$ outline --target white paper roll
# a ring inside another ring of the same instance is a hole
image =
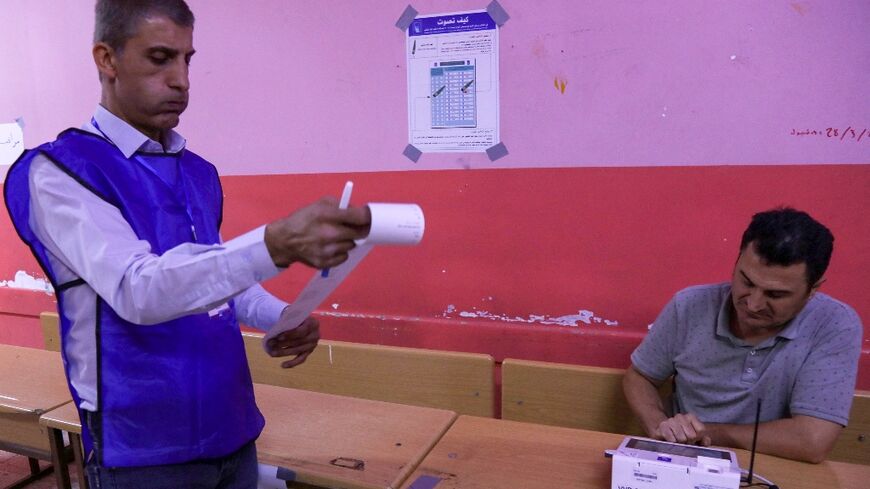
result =
[[[369,203],[368,206],[371,212],[371,231],[365,239],[357,241],[358,245],[368,244],[373,245],[417,245],[421,240],[425,230],[425,220],[423,212],[419,205],[415,204],[383,203]]]

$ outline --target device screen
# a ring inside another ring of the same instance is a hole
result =
[[[722,451],[687,445],[677,445],[633,438],[626,445],[627,448],[631,448],[667,454],[695,458],[699,456],[721,459],[730,460],[730,453]]]

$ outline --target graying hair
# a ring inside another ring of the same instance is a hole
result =
[[[95,8],[95,18],[94,43],[102,42],[107,44],[114,50],[119,52],[123,50],[127,40],[136,35],[141,20],[154,15],[166,16],[176,24],[183,27],[193,27],[194,21],[194,15],[184,0],[97,0]]]

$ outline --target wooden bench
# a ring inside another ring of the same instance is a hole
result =
[[[850,413],[849,424],[841,433],[828,459],[832,460],[866,465],[870,465],[870,391],[856,391]]]
[[[329,341],[323,340],[303,365],[290,369],[280,368],[281,359],[269,357],[262,348],[262,334],[244,333],[244,338],[248,359],[254,382],[347,396],[450,410],[462,414],[490,417],[494,414],[493,388],[493,361],[491,355],[463,353]]]
[[[40,322],[44,339],[44,347],[46,350],[60,352],[59,315],[54,312],[42,312],[40,315]]]
[[[511,359],[505,359],[502,365],[502,419],[520,421],[614,433],[645,435],[630,408],[623,394],[622,381],[624,370],[620,369],[572,365]]]
[[[506,359],[502,366],[502,418],[507,419],[599,431],[636,435],[645,435],[624,398],[622,387],[623,369],[616,369]],[[843,430],[828,459],[851,463],[870,465],[870,391],[856,391],[852,406],[849,425]],[[670,382],[663,385],[662,394],[667,395],[670,391]]]
[[[243,337],[254,382],[368,399],[446,409],[462,414],[491,417],[494,413],[493,359],[488,355],[359,344],[324,340],[303,365],[290,369],[280,368],[282,360],[269,357],[263,350],[261,344],[263,335],[258,333],[244,333]],[[58,314],[44,311],[40,316],[46,349],[59,351]]]

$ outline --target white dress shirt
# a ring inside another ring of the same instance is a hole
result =
[[[240,322],[262,329],[268,329],[277,321],[287,304],[265,291],[258,283],[276,275],[282,270],[274,265],[264,242],[264,225],[227,242],[211,245],[184,243],[159,255],[152,253],[150,243],[138,238],[119,210],[85,188],[42,154],[32,160],[29,177],[30,199],[30,226],[48,251],[50,265],[60,285],[81,278],[85,284],[55,292],[62,295],[65,313],[73,324],[64,345],[71,383],[82,398],[82,409],[97,410],[95,311],[97,294],[122,318],[143,327],[190,314],[209,311],[233,299]],[[152,140],[101,106],[97,106],[93,119],[98,127],[89,121],[82,129],[109,139],[134,164],[141,164],[131,157],[138,150],[174,153],[184,148],[186,141],[174,131],[168,131],[162,144]]]

